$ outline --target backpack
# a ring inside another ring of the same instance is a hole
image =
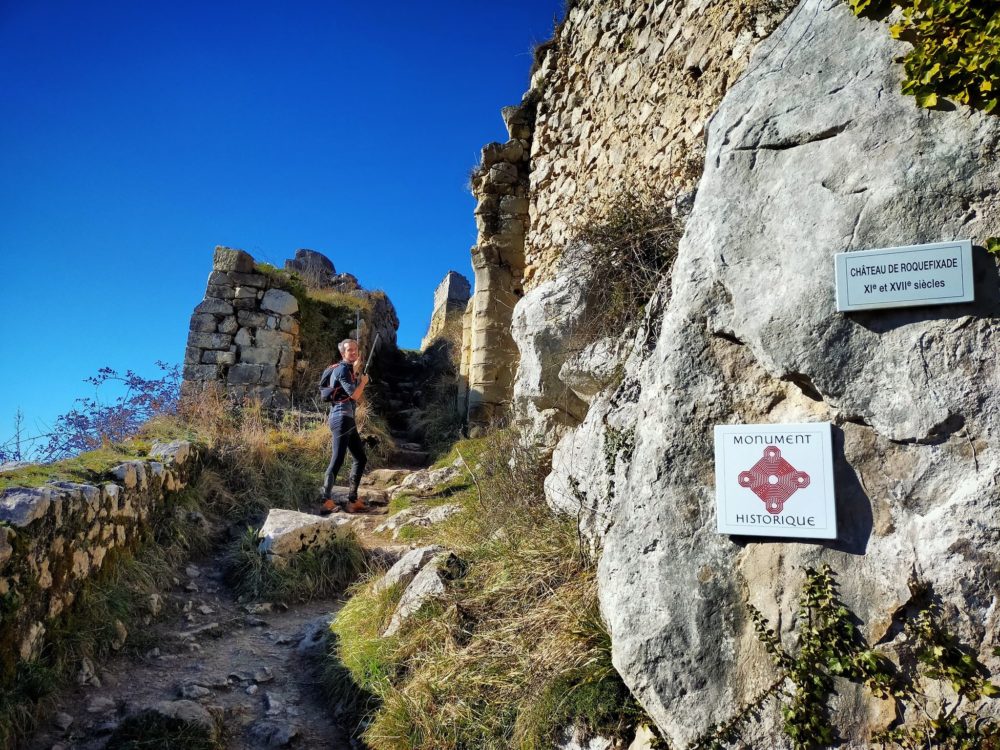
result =
[[[319,384],[320,400],[326,403],[332,403],[335,399],[335,394],[338,388],[336,384],[332,382],[332,377],[336,368],[335,366],[327,369],[324,373]]]
[[[333,375],[340,364],[338,364],[325,371],[319,384],[320,400],[325,403],[341,403],[350,400],[350,396],[343,398],[337,398],[341,395],[346,395],[343,390],[333,379]]]

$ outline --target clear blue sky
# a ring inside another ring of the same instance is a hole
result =
[[[531,47],[549,37],[562,0],[514,0],[504,2],[219,2],[0,0],[0,297],[5,317],[0,375],[0,442],[11,434],[14,410],[23,408],[31,429],[70,409],[74,398],[91,393],[82,380],[104,365],[154,375],[154,360],[181,361],[191,309],[201,299],[216,244],[238,247],[276,266],[302,246],[325,252],[340,270],[355,274],[366,288],[384,288],[400,313],[399,345],[415,348],[428,323],[435,284],[452,268],[471,278],[469,251],[476,234],[466,178],[486,141],[506,139],[499,108],[518,102],[527,85]]]

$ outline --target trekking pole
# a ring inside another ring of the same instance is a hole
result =
[[[367,374],[372,359],[376,350],[377,345],[380,337],[380,333],[377,333],[372,345],[368,358],[366,360],[365,366],[363,374]]]

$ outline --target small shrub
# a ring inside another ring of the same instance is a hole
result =
[[[840,744],[831,719],[830,697],[834,689],[834,676],[865,685],[875,697],[896,700],[905,724],[873,735],[870,742],[884,746],[888,744],[912,750],[932,747],[950,750],[997,750],[1000,746],[1000,722],[979,712],[979,701],[1000,695],[1000,688],[987,679],[988,673],[971,649],[959,643],[942,624],[940,608],[930,599],[927,587],[921,592],[928,603],[906,621],[899,656],[900,664],[920,663],[921,675],[911,675],[868,646],[858,628],[856,618],[838,597],[834,573],[827,564],[819,570],[808,568],[796,618],[798,647],[794,653],[785,648],[760,611],[748,604],[754,631],[779,670],[778,680],[734,712],[731,718],[694,742],[690,750],[714,749],[741,743],[741,732],[748,722],[759,717],[764,703],[774,697],[782,702],[783,730],[797,750]],[[954,692],[956,699],[931,701],[924,687],[928,680],[946,682]],[[906,711],[914,706],[917,720],[911,723]],[[783,686],[790,681],[791,691]]]
[[[584,324],[583,337],[587,343],[611,336],[616,338],[637,322],[657,286],[671,268],[676,257],[681,228],[668,203],[659,204],[632,193],[625,193],[603,216],[578,228],[575,238],[589,248],[583,260],[589,267],[593,277],[588,308],[592,313]]]

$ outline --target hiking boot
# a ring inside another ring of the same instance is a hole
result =
[[[320,514],[325,516],[337,511],[341,509],[339,505],[333,500],[328,498],[323,501],[320,511]]]
[[[355,498],[355,499],[347,503],[345,510],[348,513],[362,513],[367,511],[367,505],[364,500]]]

